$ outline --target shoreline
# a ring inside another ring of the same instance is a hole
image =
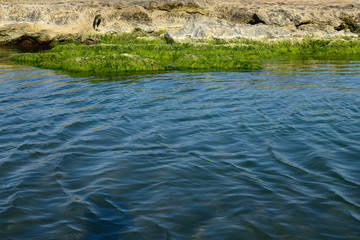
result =
[[[167,30],[167,35],[176,40],[182,40],[190,38],[199,39],[219,38],[224,39],[240,38],[255,39],[293,39],[310,37],[317,38],[350,37],[358,37],[360,33],[360,2],[352,0],[332,0],[328,1],[318,0],[311,1],[287,0],[275,0],[268,2],[261,0],[252,1],[248,0],[223,1],[209,0],[175,0],[139,1],[131,0],[126,2],[119,0],[111,0],[101,3],[97,1],[60,1],[10,0],[0,0],[0,45],[21,46],[44,46],[49,45],[56,41],[61,42],[76,41],[88,44],[98,43],[101,35],[128,33],[138,29],[143,30],[150,34],[159,31]]]

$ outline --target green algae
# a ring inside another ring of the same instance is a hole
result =
[[[86,45],[75,42],[57,45],[49,51],[40,53],[27,53],[14,56],[11,60],[22,64],[77,73],[106,74],[115,74],[137,72],[151,72],[171,70],[210,70],[239,71],[260,69],[263,60],[283,58],[314,59],[338,59],[345,56],[351,56],[359,61],[360,57],[360,42],[359,38],[337,39],[318,39],[284,40],[265,40],[233,39],[229,40],[219,39],[197,40],[191,39],[180,42],[171,41],[165,34],[154,34],[150,35],[143,31],[136,31],[132,33],[102,36],[101,43],[94,45]]]

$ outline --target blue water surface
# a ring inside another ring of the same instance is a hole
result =
[[[15,65],[3,57],[0,61],[0,239],[152,239],[360,239],[360,61],[296,61],[268,62],[262,70],[251,72],[201,72],[197,73],[173,72],[112,77],[81,77],[30,67]]]

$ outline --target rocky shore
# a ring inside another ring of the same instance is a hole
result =
[[[358,0],[275,0],[271,1],[257,0],[157,0],[154,1],[136,0],[123,1],[119,0],[98,1],[76,0],[65,0],[61,1],[49,0],[0,0],[0,45],[19,45],[26,46],[47,45],[55,40],[63,42],[73,38],[84,43],[96,43],[101,34],[111,34],[123,32],[130,32],[136,29],[142,29],[150,33],[161,30],[167,30],[167,35],[178,40],[189,38],[233,38],[237,37],[255,39],[282,38],[289,39],[309,36],[323,38],[329,37],[360,36],[360,4]]]

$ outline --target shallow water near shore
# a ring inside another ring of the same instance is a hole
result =
[[[12,50],[1,56],[0,65],[0,239],[359,239],[360,232],[360,62],[347,60],[325,61],[316,60],[267,62],[262,70],[250,72],[168,72],[156,74],[112,77],[73,77],[57,72],[13,64],[6,59]]]

